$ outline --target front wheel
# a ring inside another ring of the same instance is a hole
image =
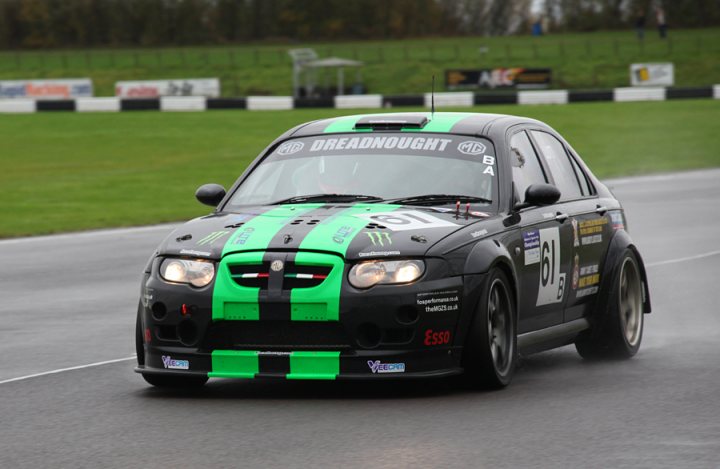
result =
[[[512,289],[506,275],[502,270],[495,268],[488,274],[466,342],[463,358],[463,363],[468,380],[473,384],[493,388],[501,388],[507,386],[510,382],[514,373],[517,357],[517,338],[515,326],[515,306]]]
[[[583,358],[593,359],[610,358],[630,358],[638,352],[642,337],[644,322],[643,295],[643,285],[638,262],[633,252],[627,249],[618,265],[610,293],[609,301],[604,315],[592,329],[583,333],[577,340],[575,344],[578,352]]]

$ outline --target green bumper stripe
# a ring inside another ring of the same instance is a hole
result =
[[[295,260],[296,265],[315,266],[326,266],[332,263],[332,268],[327,278],[318,286],[307,288],[299,288],[291,290],[291,321],[339,321],[340,293],[344,268],[344,263],[342,259],[336,256],[311,252],[297,252]]]
[[[255,217],[236,230],[227,241],[223,249],[223,257],[220,262],[217,269],[212,301],[212,320],[259,320],[259,305],[258,300],[259,288],[243,287],[234,282],[230,275],[229,265],[246,264],[258,264],[262,262],[264,251],[275,234],[292,220],[324,204],[283,205]]]
[[[340,372],[340,352],[292,352],[290,356],[290,373],[285,377],[288,379],[317,379],[334,380]]]
[[[258,351],[253,351],[214,350],[211,355],[212,365],[212,371],[207,374],[212,378],[254,378],[259,371],[259,366]]]
[[[474,115],[470,113],[440,113],[432,117],[430,113],[426,113],[427,118],[431,120],[421,129],[403,129],[403,131],[414,132],[449,132],[453,126],[463,119]],[[372,129],[354,129],[355,123],[366,115],[357,115],[338,119],[329,124],[322,132],[327,133],[366,132],[372,132]],[[400,113],[390,113],[388,114],[378,114],[378,116],[384,116],[389,117],[403,115]]]
[[[257,264],[262,262],[264,252],[241,253],[231,254],[222,259],[218,266],[212,300],[212,320],[259,320],[259,308],[258,297],[260,289],[258,288],[240,286],[232,279],[229,268],[229,264]]]

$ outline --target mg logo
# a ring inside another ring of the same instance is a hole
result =
[[[275,260],[272,262],[270,267],[272,271],[278,272],[282,270],[284,266],[284,265],[283,261],[279,260]]]
[[[484,153],[486,149],[485,145],[479,142],[475,141],[466,141],[458,144],[458,151],[464,154],[471,155],[479,155]]]
[[[293,154],[298,152],[303,149],[305,143],[297,141],[289,141],[280,145],[277,150],[276,153],[283,156]]]

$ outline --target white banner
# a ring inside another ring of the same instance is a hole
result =
[[[674,86],[674,65],[671,63],[646,63],[644,64],[631,64],[630,70],[631,86]]]
[[[154,98],[164,96],[193,96],[216,97],[220,97],[220,81],[216,78],[210,78],[206,79],[183,79],[163,80],[141,81],[121,81],[116,83],[115,88],[115,95],[122,98]]]
[[[12,80],[0,81],[0,99],[25,99],[48,100],[59,100],[93,96],[93,85],[90,79],[85,78],[81,79],[59,79],[37,80]]]

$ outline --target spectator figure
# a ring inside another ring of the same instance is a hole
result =
[[[660,5],[656,9],[656,15],[657,23],[659,34],[661,39],[667,38],[667,26],[665,14],[664,10]]]
[[[635,26],[637,37],[640,41],[644,39],[644,31],[646,20],[646,15],[644,9],[638,9],[635,20]]]
[[[531,31],[532,36],[542,36],[543,32],[542,21],[540,15],[536,16],[532,24],[532,33]]]

